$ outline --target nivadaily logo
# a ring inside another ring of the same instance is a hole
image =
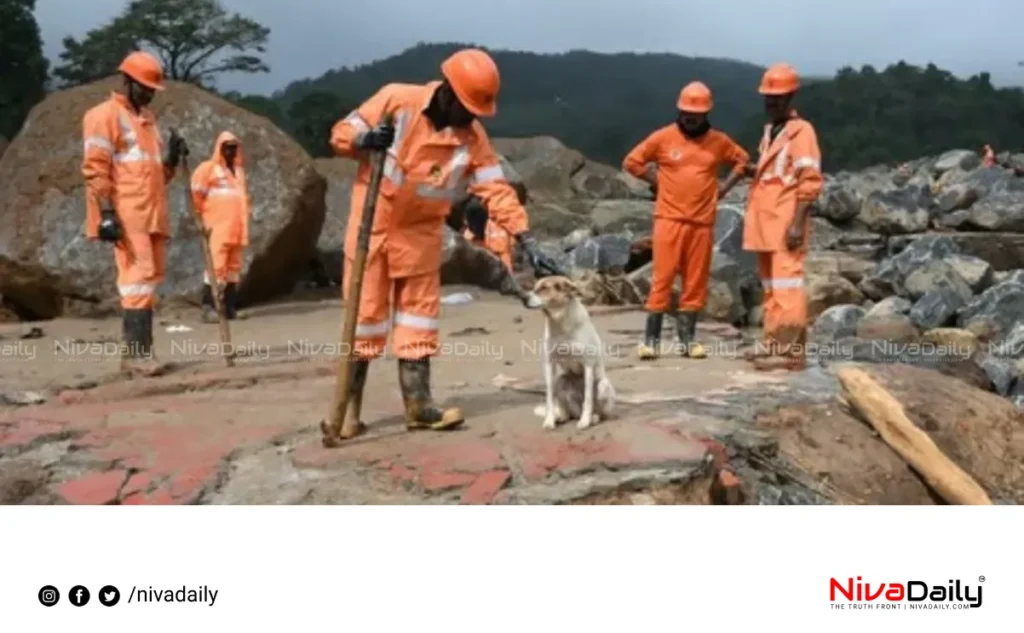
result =
[[[830,578],[830,600],[834,609],[846,609],[846,601],[855,609],[952,609],[979,608],[982,604],[982,583],[986,582],[984,576],[979,576],[977,585],[970,585],[959,580],[949,580],[947,585],[932,585],[926,582],[916,580],[901,582],[876,583],[864,582],[862,577],[841,579]]]

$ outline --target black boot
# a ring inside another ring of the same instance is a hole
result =
[[[406,413],[407,429],[412,430],[422,429],[445,430],[459,426],[465,421],[460,409],[454,408],[442,410],[434,404],[430,391],[430,359],[428,357],[416,360],[398,359],[399,379]]]
[[[642,360],[650,360],[658,358],[660,351],[660,342],[663,325],[663,313],[656,312],[652,312],[647,315],[644,340],[640,347],[638,356]]]
[[[209,323],[215,323],[219,321],[215,306],[213,294],[213,289],[210,284],[204,283],[201,302],[202,308],[202,321]]]
[[[122,372],[128,374],[141,374],[147,376],[159,375],[167,368],[156,361],[153,351],[153,337],[152,332],[153,314],[152,310],[142,309],[125,309],[123,317],[123,339],[124,347],[122,351],[121,368]]]
[[[698,312],[692,311],[679,311],[676,316],[677,336],[681,354],[690,358],[701,359],[706,357],[706,353],[702,345],[695,341],[696,335],[696,328],[698,317]]]
[[[235,320],[237,317],[237,283],[231,282],[226,284],[224,291],[224,308],[226,317],[230,320]]]

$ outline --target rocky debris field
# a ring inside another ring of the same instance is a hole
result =
[[[117,360],[91,347],[69,352],[69,341],[94,344],[115,338],[117,320],[57,319],[34,331],[23,323],[0,326],[7,359],[0,367],[0,503],[145,504],[381,503],[618,504],[931,504],[943,501],[840,397],[833,366],[792,374],[753,373],[739,357],[746,337],[730,326],[703,323],[699,332],[715,355],[701,362],[666,356],[655,364],[636,362],[632,349],[644,316],[636,310],[594,308],[594,319],[609,351],[608,369],[619,394],[618,416],[582,432],[570,424],[545,432],[532,409],[544,400],[541,366],[536,354],[543,318],[494,293],[478,293],[471,304],[444,306],[443,320],[447,354],[435,363],[435,396],[465,409],[469,422],[462,430],[440,434],[405,432],[393,361],[383,359],[372,366],[364,413],[371,433],[334,450],[321,447],[318,427],[332,393],[339,303],[335,298],[260,306],[232,332],[242,354],[235,368],[226,369],[216,355],[217,326],[199,324],[194,309],[162,311],[157,353],[179,366],[168,376],[127,381],[114,378]],[[903,403],[914,422],[999,503],[1020,502],[1024,452],[1020,412],[1006,400],[936,371],[900,365],[867,365],[869,372]]]
[[[297,362],[284,333],[318,333],[324,343],[336,340],[340,311],[336,298],[355,162],[342,159],[313,159],[270,122],[187,85],[172,83],[156,104],[161,124],[178,128],[193,149],[192,166],[207,156],[219,131],[231,129],[242,140],[254,208],[241,292],[243,305],[258,318],[233,326],[245,342],[278,350],[263,361],[226,374],[209,362],[196,362],[166,378],[125,384],[108,381],[109,362],[47,363],[58,340],[104,345],[119,338],[110,248],[83,240],[80,119],[85,110],[105,98],[113,84],[108,80],[51,95],[33,110],[22,132],[7,145],[0,143],[0,282],[0,344],[4,352],[0,429],[0,490],[16,490],[7,501],[94,499],[60,492],[81,477],[105,490],[102,501],[244,502],[458,500],[468,487],[495,489],[488,501],[619,502],[928,502],[935,496],[844,402],[833,377],[840,363],[867,363],[898,396],[920,402],[909,414],[932,436],[948,427],[983,435],[971,456],[957,451],[957,434],[935,440],[997,500],[1013,499],[1013,488],[991,482],[980,462],[999,451],[1007,469],[1018,468],[1017,433],[1024,394],[1024,155],[1001,154],[995,167],[983,167],[974,151],[956,150],[904,164],[831,175],[814,210],[806,274],[812,319],[812,370],[767,385],[721,349],[703,366],[668,358],[653,367],[636,365],[623,350],[621,376],[640,379],[634,400],[622,428],[610,424],[581,439],[569,431],[514,439],[537,426],[523,398],[536,399],[537,360],[505,360],[514,371],[462,362],[447,363],[438,390],[484,404],[472,430],[440,439],[414,439],[398,432],[395,405],[375,411],[390,429],[358,449],[356,462],[318,452],[308,418],[319,416],[330,387],[330,363]],[[650,287],[653,198],[646,184],[548,137],[494,140],[507,176],[525,200],[531,226],[546,252],[570,271],[593,310],[619,306],[623,313],[602,315],[603,333],[627,351],[641,334],[641,305]],[[709,300],[702,318],[703,332],[730,353],[759,326],[761,293],[754,256],[741,250],[746,184],[719,202]],[[490,294],[499,279],[497,260],[449,229],[444,245],[442,277],[446,285],[470,284],[470,294],[451,292],[445,316],[453,340],[479,342],[504,337],[520,347],[524,330],[518,308]],[[170,185],[172,238],[160,312],[163,325],[184,327],[163,337],[215,342],[215,330],[194,318],[202,276],[200,249],[186,203],[184,181]],[[460,475],[437,489],[417,453],[425,446],[461,455],[485,444],[492,457],[441,472]],[[925,383],[971,405],[966,409],[916,395]],[[1011,421],[999,429],[969,420],[990,414]],[[378,385],[380,402],[394,401],[394,382]],[[528,286],[532,275],[517,253],[517,277]],[[544,476],[527,462],[537,453],[546,455]],[[31,346],[47,346],[48,354],[22,359]],[[314,485],[319,478],[339,482],[336,489]],[[520,381],[491,383],[501,373]],[[322,293],[320,302],[302,299],[309,292]],[[953,425],[950,410],[967,420]]]

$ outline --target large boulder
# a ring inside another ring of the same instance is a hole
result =
[[[650,201],[636,200],[610,199],[598,201],[591,209],[589,214],[590,220],[595,230],[600,233],[606,233],[629,232],[637,235],[650,233],[653,225],[653,217],[654,203]]]
[[[915,233],[919,233],[928,229],[930,217],[928,197],[924,191],[916,187],[909,187],[892,191],[877,191],[869,195],[859,211],[858,219],[871,231],[885,235]]]
[[[949,236],[927,236],[904,244],[905,248],[893,256],[880,262],[876,268],[864,278],[860,284],[860,289],[871,299],[878,300],[894,294],[902,296],[906,294],[905,281],[913,272],[931,262],[960,253],[960,247]]]
[[[577,196],[573,183],[573,177],[586,165],[586,159],[579,151],[568,148],[557,139],[545,136],[526,138],[495,138],[492,142],[497,152],[506,157],[521,177],[525,184],[532,202],[547,202],[567,200]]]
[[[81,174],[82,149],[81,118],[88,109],[104,101],[121,82],[115,77],[51,95],[33,109],[23,128],[0,162],[0,241],[0,293],[38,319],[62,315],[67,298],[76,300],[76,310],[117,302],[114,264],[109,245],[86,240],[82,232],[85,214],[84,183]],[[290,292],[298,278],[307,270],[324,218],[325,183],[302,148],[270,122],[190,84],[169,82],[167,90],[158,95],[153,105],[165,139],[170,128],[177,128],[192,150],[191,168],[210,155],[216,137],[226,129],[239,136],[246,159],[247,177],[252,204],[250,244],[245,253],[239,301],[247,304]],[[159,291],[164,298],[191,295],[200,289],[205,265],[188,204],[188,182],[179,176],[168,188],[170,239],[165,280]]]
[[[1005,282],[991,287],[975,298],[959,312],[958,321],[960,327],[971,331],[984,341],[997,340],[1009,334],[1024,313],[1024,284],[1013,282]]]
[[[1024,268],[1024,233],[995,232],[991,233],[977,232],[941,233],[941,241],[954,247],[953,251],[978,258],[988,263],[994,271],[1005,271]],[[918,241],[927,244],[940,237],[934,234],[894,236],[889,239],[890,254],[904,251],[908,245]]]
[[[351,197],[353,185],[358,166],[356,161],[343,158],[319,158],[314,161],[317,171],[326,180],[325,215],[323,225],[316,244],[316,257],[328,279],[335,284],[340,284],[343,267],[343,250],[348,218],[351,207]]]
[[[10,142],[4,136],[0,135],[0,158],[2,158]]]

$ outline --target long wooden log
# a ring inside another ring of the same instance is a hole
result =
[[[837,374],[845,398],[870,424],[881,435],[882,439],[922,476],[929,485],[950,504],[973,505],[992,505],[992,501],[981,486],[942,452],[925,432],[918,428],[909,418],[900,402],[866,372],[856,367],[839,368]]]

